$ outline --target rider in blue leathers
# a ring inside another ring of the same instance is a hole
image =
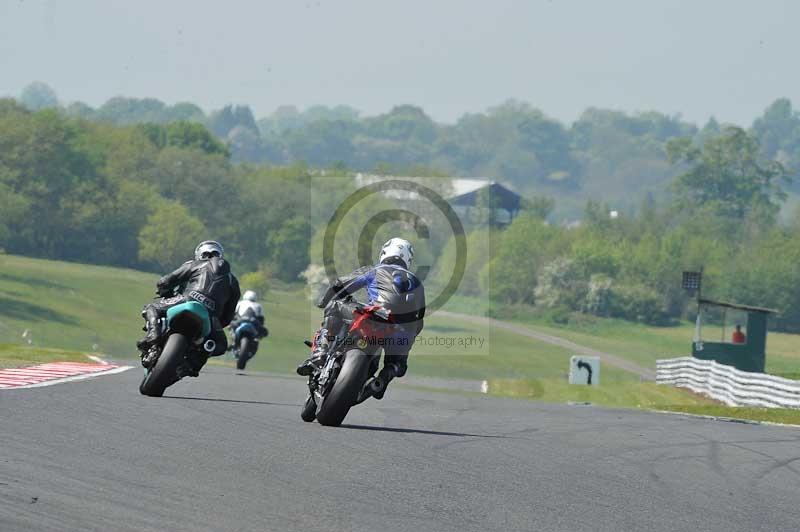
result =
[[[395,377],[401,377],[406,374],[408,355],[416,337],[422,330],[425,311],[425,297],[423,284],[410,269],[413,259],[413,247],[408,241],[394,237],[382,246],[378,265],[361,268],[333,284],[319,302],[318,306],[325,309],[322,327],[315,333],[313,350],[310,357],[297,368],[297,373],[305,377],[321,366],[330,342],[342,326],[342,319],[352,317],[352,307],[343,299],[361,289],[366,289],[368,304],[380,305],[390,310],[395,324],[384,345],[384,365],[379,375],[387,383]],[[383,393],[374,396],[379,400]]]

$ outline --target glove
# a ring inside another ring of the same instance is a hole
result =
[[[318,301],[316,305],[319,309],[324,309],[331,300],[336,296],[340,296],[341,291],[343,290],[344,286],[341,280],[337,279],[331,286],[329,286],[323,295]]]
[[[157,292],[159,296],[165,298],[169,297],[173,295],[173,290],[164,286],[160,286],[158,287],[157,288]]]

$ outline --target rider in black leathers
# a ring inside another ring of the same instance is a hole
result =
[[[159,326],[159,319],[164,317],[168,308],[187,301],[194,300],[204,305],[208,311],[212,322],[212,330],[211,337],[216,343],[215,351],[209,356],[218,356],[226,352],[227,340],[223,330],[233,319],[236,306],[241,294],[238,280],[231,272],[229,263],[223,258],[223,247],[215,241],[204,241],[198,245],[195,251],[195,259],[186,262],[173,272],[162,277],[157,284],[157,292],[162,298],[145,306],[141,314],[147,321],[146,327],[147,335],[136,346],[144,353],[157,342],[162,332]],[[206,363],[203,359],[197,368],[197,372]],[[175,295],[175,288],[180,289],[180,295]]]
[[[321,366],[330,341],[342,326],[342,319],[352,319],[353,306],[345,298],[363,287],[367,293],[368,303],[382,306],[391,311],[394,323],[388,342],[384,346],[384,365],[379,377],[387,384],[394,378],[405,376],[408,356],[415,339],[423,328],[425,311],[425,292],[421,282],[409,269],[413,260],[413,247],[407,240],[394,238],[384,244],[380,253],[379,264],[362,268],[333,284],[319,302],[318,306],[325,309],[322,327],[315,333],[312,355],[297,368],[297,373],[306,376]],[[377,400],[383,397],[383,391],[374,396]]]

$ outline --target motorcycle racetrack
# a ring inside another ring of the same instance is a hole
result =
[[[449,531],[524,530],[595,531],[638,530],[771,531],[800,529],[800,430],[789,427],[735,423],[637,411],[550,404],[453,392],[442,393],[415,388],[396,380],[383,401],[370,400],[352,409],[341,428],[329,428],[301,421],[298,414],[306,392],[303,379],[255,373],[238,376],[228,369],[209,367],[196,379],[186,379],[168,389],[163,399],[140,396],[137,389],[141,374],[138,370],[41,388],[0,391],[2,422],[0,453],[0,531],[258,531],[331,530]]]

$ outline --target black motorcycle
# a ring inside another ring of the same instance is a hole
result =
[[[308,423],[317,420],[320,424],[328,426],[340,426],[350,409],[350,408],[383,391],[387,383],[375,375],[379,365],[381,350],[381,341],[393,327],[391,311],[376,305],[367,306],[351,300],[353,311],[353,320],[344,320],[342,327],[324,355],[324,362],[321,368],[310,375],[308,381],[309,395],[301,411],[301,418]],[[311,342],[305,341],[306,345],[312,347]]]
[[[161,397],[165,389],[186,376],[197,376],[196,364],[198,360],[205,361],[216,348],[214,340],[209,337],[211,330],[211,320],[206,307],[196,301],[188,301],[169,308],[164,319],[160,320],[158,325],[162,332],[157,343],[142,355],[142,364],[145,369],[145,374],[139,388],[141,394],[153,397]]]

